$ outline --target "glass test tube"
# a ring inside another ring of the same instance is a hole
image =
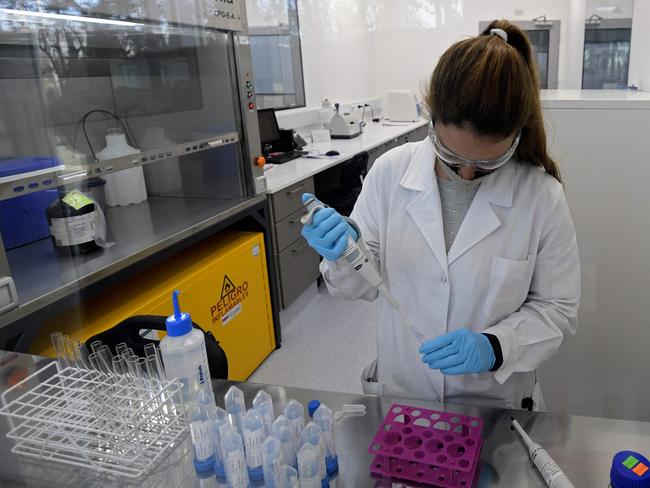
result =
[[[116,355],[122,355],[123,353],[127,348],[127,346],[125,342],[121,342],[115,346]]]
[[[90,344],[91,348],[91,350],[93,353],[98,351],[99,348],[103,345],[101,341],[97,340],[95,340]]]

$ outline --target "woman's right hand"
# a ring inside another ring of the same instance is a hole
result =
[[[330,207],[325,207],[315,212],[310,223],[303,225],[301,234],[310,246],[326,259],[334,261],[340,258],[347,245],[347,239],[349,235],[356,241],[358,237],[356,232],[337,211]],[[314,197],[313,195],[306,193],[302,195],[303,203]]]

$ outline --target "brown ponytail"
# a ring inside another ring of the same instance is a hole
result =
[[[542,167],[551,175],[561,182],[560,172],[557,163],[548,155],[539,91],[539,80],[530,42],[522,30],[505,20],[495,20],[478,36],[460,41],[452,45],[441,57],[433,73],[425,100],[432,119],[459,126],[469,124],[471,128],[481,134],[507,137],[521,129],[521,139],[515,154],[515,160]],[[497,35],[491,35],[490,30],[496,28],[501,29],[507,33],[507,42]]]

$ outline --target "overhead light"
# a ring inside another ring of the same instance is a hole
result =
[[[596,11],[603,12],[612,13],[616,11],[618,7],[614,6],[598,6],[597,8],[596,6]]]
[[[6,14],[21,17],[29,17],[71,21],[76,22],[81,22],[122,26],[138,26],[144,24],[133,22],[100,18],[61,14],[55,13],[34,11],[0,8],[0,14]]]

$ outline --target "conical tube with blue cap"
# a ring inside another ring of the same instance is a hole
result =
[[[333,433],[333,412],[325,405],[321,403],[314,413],[313,417],[314,421],[321,429],[325,445],[326,463],[327,470],[329,475],[332,475],[338,471],[338,458],[337,456]]]
[[[204,333],[192,327],[192,320],[189,313],[181,312],[178,297],[180,292],[176,289],[172,295],[174,314],[169,316],[166,321],[167,336],[159,343],[167,378],[171,379],[175,378],[179,380],[182,386],[181,394],[183,400],[186,404],[193,401],[199,390],[206,387],[212,393],[212,388],[205,344]]]
[[[252,481],[259,481],[263,479],[263,462],[262,445],[265,439],[264,430],[264,426],[262,416],[254,409],[249,409],[242,419],[242,435],[244,444],[249,477]]]
[[[212,473],[214,469],[214,445],[212,441],[212,435],[210,421],[210,414],[215,408],[213,394],[206,389],[199,391],[196,401],[190,415],[190,430],[194,453],[194,466],[198,473]]]

